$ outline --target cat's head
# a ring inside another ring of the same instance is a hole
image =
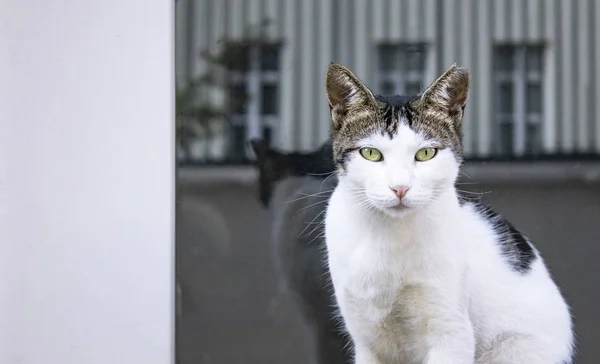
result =
[[[462,121],[468,96],[469,76],[467,69],[458,67],[454,64],[428,87],[422,94],[411,97],[389,97],[377,96],[347,68],[338,64],[331,64],[326,71],[326,88],[332,119],[331,135],[333,142],[333,154],[339,177],[351,187],[353,192],[367,204],[392,216],[400,216],[416,208],[428,205],[445,191],[454,187],[462,159]]]
[[[254,151],[259,174],[259,199],[264,207],[268,207],[276,184],[283,179],[290,176],[309,176],[320,179],[324,179],[330,176],[335,169],[332,158],[331,143],[328,141],[314,151],[306,153],[298,152],[283,152],[270,147],[266,141],[262,139],[252,139],[250,143]]]

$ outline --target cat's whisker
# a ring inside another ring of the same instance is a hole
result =
[[[366,198],[365,191],[349,191],[351,196],[356,197],[360,199],[361,198]]]
[[[324,209],[316,215],[310,223],[306,224],[305,228],[300,232],[299,237],[307,230],[310,225],[311,224],[323,214],[326,210]]]
[[[461,170],[459,170],[459,173],[463,175],[472,181],[473,181],[473,179],[463,171]]]
[[[309,241],[309,244],[315,240],[316,239],[325,235],[324,234],[323,232],[318,232],[315,236],[314,238]],[[312,229],[314,230],[310,232],[310,233],[305,236],[307,237],[313,235],[314,232],[316,232],[316,229]]]
[[[321,227],[325,226],[325,221],[323,220],[320,221],[315,223],[311,223],[307,224],[310,225],[315,224],[315,225],[312,230],[307,233],[300,236],[302,238],[307,237],[311,235]]]
[[[321,189],[323,188],[323,184],[330,178],[336,174],[334,173],[331,174],[323,180],[320,186],[320,190]]]
[[[363,194],[353,194],[352,196],[357,198],[357,201],[354,201],[358,204],[366,202],[369,202],[368,198]]]
[[[317,225],[322,223],[323,222],[318,222],[314,221],[316,222],[310,222],[305,224],[312,225],[313,225],[317,224]]]
[[[322,176],[331,175],[335,173],[335,171],[330,171],[332,172],[320,173],[316,173],[302,172],[305,174],[311,176]]]
[[[330,200],[327,198],[322,200],[311,204],[300,209],[299,211],[302,211],[314,206],[324,203],[328,202]]]
[[[369,212],[369,218],[374,210],[375,210],[371,203],[368,199],[364,198],[363,200],[357,202],[356,207],[361,214]]]
[[[325,235],[323,231],[322,233],[320,233],[311,239],[307,244],[309,245],[314,241],[320,238],[323,238]]]
[[[335,190],[331,189],[330,190],[320,191],[312,194],[302,193],[297,193],[298,195],[307,196],[313,196],[322,194],[332,192]]]
[[[456,189],[456,191],[461,193],[471,195],[475,195],[481,197],[492,192],[493,191],[485,191],[479,192],[462,190],[458,189]]]
[[[361,207],[356,210],[361,214],[365,214],[369,213],[370,216],[371,208],[373,207],[366,205],[365,205]]]
[[[313,194],[305,194],[302,196],[298,198],[287,201],[284,202],[286,203],[290,203],[313,197],[324,197],[320,195],[334,192],[332,191],[334,190],[329,190],[325,191],[321,191]]]

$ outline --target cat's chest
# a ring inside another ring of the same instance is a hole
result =
[[[397,316],[397,310],[407,302],[417,302],[420,298],[411,298],[416,291],[406,287],[425,287],[424,280],[426,273],[422,271],[423,266],[416,260],[407,259],[408,257],[397,251],[375,248],[366,240],[347,249],[345,254],[332,257],[331,266],[331,275],[340,303],[349,314],[356,313],[359,319],[377,325],[386,321],[390,315]]]
[[[396,288],[392,284],[411,270],[415,266],[413,257],[423,252],[416,252],[415,248],[424,245],[419,243],[419,235],[407,229],[398,229],[393,231],[381,229],[365,224],[361,221],[350,219],[327,219],[326,226],[326,241],[329,254],[330,264],[335,271],[354,281],[366,281],[371,287],[374,283],[378,286]]]
[[[424,336],[431,328],[431,324],[436,312],[434,303],[440,300],[440,292],[428,282],[407,275],[403,276],[384,273],[373,275],[371,271],[364,271],[360,269],[351,269],[336,288],[336,296],[346,323],[353,332],[359,332],[363,340],[383,353],[387,350],[395,351],[397,340],[407,342]],[[419,346],[418,342],[411,342],[410,346]]]
[[[411,284],[421,280],[423,267],[414,260],[409,259],[410,252],[395,251],[394,249],[384,249],[373,247],[366,238],[362,243],[357,244],[350,248],[343,254],[334,257],[332,272],[339,287],[343,287],[349,296],[358,298],[363,297],[366,301],[381,302],[381,305],[390,300],[407,284]]]

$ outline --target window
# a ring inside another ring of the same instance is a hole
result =
[[[378,54],[379,60],[377,76],[377,82],[378,92],[385,95],[415,95],[423,91],[424,83],[426,56],[424,44],[403,44],[401,45],[382,45],[378,47]]]
[[[231,108],[233,112],[231,119],[232,124],[230,141],[232,148],[231,152],[234,161],[242,161],[253,157],[247,142],[251,138],[259,137],[270,141],[279,119],[279,97],[280,89],[279,84],[280,54],[278,45],[260,43],[244,45],[241,52],[237,55],[238,59],[230,69],[228,74]]]
[[[541,130],[543,109],[542,105],[543,59],[543,48],[539,46],[497,46],[494,52],[494,109],[495,129],[494,146],[495,152],[501,155],[523,156],[537,154],[541,149]]]

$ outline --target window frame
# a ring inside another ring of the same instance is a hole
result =
[[[429,53],[428,50],[428,44],[424,42],[400,42],[398,43],[380,43],[376,45],[376,53],[377,67],[375,67],[375,87],[378,93],[383,93],[382,84],[385,82],[391,82],[394,86],[393,95],[403,95],[407,96],[407,85],[413,83],[419,83],[420,92],[424,91],[423,89],[426,85],[427,70]],[[422,54],[422,67],[418,70],[409,69],[405,56],[411,48],[418,48]],[[394,66],[393,70],[382,70],[381,64],[382,56],[382,52],[386,47],[388,50],[393,49],[395,62],[396,60],[398,66]]]
[[[540,98],[540,112],[527,112],[527,88],[531,85],[538,85],[543,93],[544,79],[543,61],[546,54],[544,44],[494,44],[494,55],[502,48],[509,47],[512,51],[512,69],[500,69],[495,62],[492,66],[493,75],[493,91],[494,110],[493,115],[494,125],[493,129],[496,136],[493,140],[494,151],[498,154],[506,154],[519,157],[530,154],[534,155],[540,152],[542,147],[541,143],[531,150],[527,149],[528,139],[527,130],[529,125],[536,125],[539,129],[537,137],[541,137],[544,117],[543,97]],[[513,107],[512,112],[502,112],[499,88],[503,84],[511,83],[513,90],[512,97]],[[505,124],[512,124],[512,150],[502,150],[503,143],[501,129]],[[540,52],[541,62],[539,69],[528,69],[528,53],[533,51]]]
[[[280,110],[277,110],[276,114],[262,115],[262,108],[263,97],[262,88],[265,85],[274,85],[276,89],[277,100],[281,100],[281,58],[278,56],[278,64],[276,70],[266,70],[262,69],[262,62],[261,54],[262,48],[266,46],[275,48],[281,57],[282,44],[279,42],[252,42],[247,45],[248,49],[248,60],[247,67],[241,70],[227,70],[227,81],[229,85],[244,84],[246,88],[246,92],[249,98],[246,104],[245,113],[235,113],[230,116],[230,122],[232,127],[245,127],[245,139],[249,140],[253,138],[263,138],[263,128],[270,129],[272,140],[277,134],[278,126],[280,122]],[[242,157],[252,161],[255,157],[250,145],[244,144],[244,156],[235,155],[234,158]]]

